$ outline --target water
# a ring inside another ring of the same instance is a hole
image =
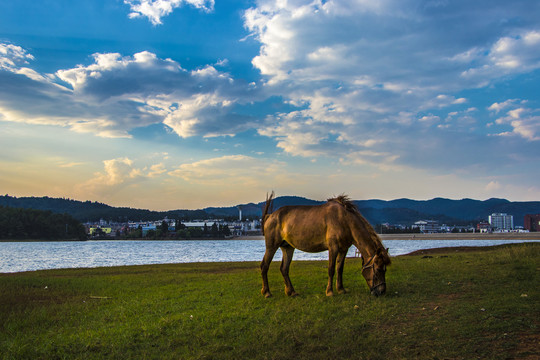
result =
[[[75,242],[0,242],[0,273],[5,273],[64,268],[77,268],[174,263],[208,262],[261,261],[265,250],[264,240],[222,240],[218,241],[97,241]],[[416,250],[440,247],[469,246],[489,246],[503,244],[527,242],[526,240],[383,240],[384,247],[390,247],[390,254],[394,256],[409,253]],[[294,255],[294,260],[326,260],[329,252],[315,253],[306,253],[297,250]],[[275,254],[274,261],[281,260],[281,250]],[[354,256],[355,248],[353,245],[349,250],[348,256]]]

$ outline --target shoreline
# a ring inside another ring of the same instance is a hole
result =
[[[445,233],[423,234],[416,233],[414,234],[379,234],[380,240],[540,240],[540,232],[531,232],[529,233]],[[235,236],[230,240],[264,240],[264,235],[246,235],[244,236]]]
[[[540,240],[540,232],[531,232],[529,233],[442,233],[424,234],[420,233],[398,234],[378,234],[381,240]],[[95,239],[80,240],[74,239],[59,240],[49,239],[0,239],[0,243],[5,242],[68,242],[101,241],[165,241],[210,241],[233,240],[265,240],[264,235],[244,235],[240,236],[233,236],[229,238],[205,238],[183,239]]]

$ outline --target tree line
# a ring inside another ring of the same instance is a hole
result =
[[[27,239],[62,240],[86,240],[86,232],[84,227],[78,220],[67,214],[59,214],[48,211],[21,208],[5,207],[0,205],[0,239],[26,240]]]

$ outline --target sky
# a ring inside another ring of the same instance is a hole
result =
[[[383,0],[295,1],[201,0],[10,0],[0,2],[0,193],[15,196],[45,196],[97,201],[112,205],[156,210],[189,209],[264,201],[267,191],[321,200],[344,193],[357,200],[407,198],[421,200],[437,197],[485,199],[496,197],[516,201],[540,201],[540,1]]]

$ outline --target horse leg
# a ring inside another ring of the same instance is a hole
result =
[[[299,295],[295,291],[291,282],[289,275],[289,269],[292,259],[295,248],[287,244],[286,246],[282,246],[281,248],[283,255],[282,261],[280,269],[285,283],[285,293],[289,296],[294,296]]]
[[[339,252],[337,258],[337,272],[336,287],[339,294],[343,294],[347,292],[346,291],[343,285],[343,273],[345,260],[347,252]]]
[[[333,278],[335,273],[335,269],[337,253],[331,249],[329,249],[329,254],[328,275],[328,283],[326,291],[326,296],[333,296],[333,286],[332,288]]]
[[[272,295],[269,289],[267,273],[268,273],[269,267],[274,255],[277,250],[277,248],[275,249],[267,247],[262,261],[260,265],[262,278],[262,282],[263,284],[261,292],[266,298],[271,297]]]

